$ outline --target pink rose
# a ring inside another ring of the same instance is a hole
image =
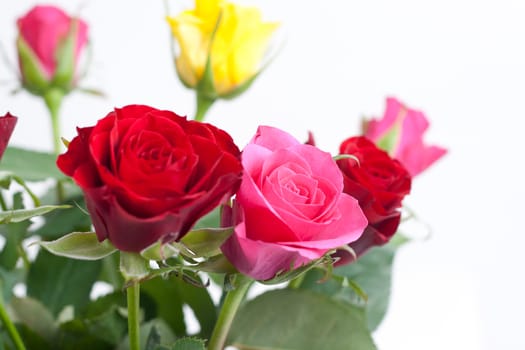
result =
[[[32,92],[39,94],[51,85],[69,90],[74,81],[78,61],[79,57],[87,42],[87,25],[83,20],[71,17],[62,10],[54,6],[35,6],[24,16],[17,20],[19,35],[17,41],[20,68],[24,86]]]
[[[385,114],[381,120],[371,120],[366,123],[364,129],[364,136],[372,140],[382,148],[388,151],[391,155],[402,163],[412,176],[416,176],[444,155],[448,151],[438,146],[430,146],[423,143],[423,135],[430,124],[422,112],[408,108],[395,98],[387,98],[387,104]]]
[[[367,225],[367,221],[356,199],[343,192],[343,177],[331,155],[313,146],[302,144],[284,131],[274,128],[261,126],[252,140],[245,148],[242,154],[244,172],[240,188],[234,202],[231,218],[232,223],[235,227],[234,233],[221,248],[223,252],[239,271],[259,280],[271,279],[279,272],[298,267],[322,256],[330,250],[350,243],[358,239]]]

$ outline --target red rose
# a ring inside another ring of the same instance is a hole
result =
[[[95,127],[78,128],[78,136],[73,139],[66,153],[58,157],[57,165],[66,175],[71,176],[84,192],[87,205],[99,240],[109,239],[119,250],[138,252],[159,240],[166,242],[176,241],[183,237],[197,220],[233,194],[238,187],[242,173],[239,150],[227,133],[209,124],[186,120],[172,112],[141,105],[131,105],[113,111],[99,121]]]
[[[373,246],[381,245],[389,241],[396,231],[400,221],[400,210],[403,198],[410,192],[411,184],[411,176],[400,162],[391,158],[386,152],[378,148],[375,144],[364,137],[353,137],[344,141],[340,147],[340,153],[354,156],[358,160],[350,158],[337,160],[338,165],[344,175],[344,192],[351,195],[358,200],[360,206],[368,220],[368,225],[361,237],[350,245],[358,256],[362,254]],[[351,262],[352,258],[348,252],[337,252],[342,259],[339,263]]]
[[[17,121],[17,117],[13,116],[8,112],[7,114],[0,118],[0,159],[2,157],[15,126]]]

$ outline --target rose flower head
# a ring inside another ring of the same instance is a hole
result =
[[[179,240],[188,232],[197,220],[234,194],[240,183],[242,171],[239,151],[228,134],[210,124],[190,121],[171,112],[142,105],[129,105],[111,112],[93,127],[78,128],[78,135],[70,142],[67,152],[58,157],[57,165],[66,175],[71,176],[84,192],[88,210],[91,216],[99,241],[107,239],[117,248],[124,251],[138,252],[160,240],[165,243]]]
[[[240,272],[259,280],[267,280],[273,278],[278,273],[299,267],[321,257],[329,251],[355,241],[359,238],[368,223],[356,199],[343,192],[343,177],[331,155],[311,145],[302,144],[286,132],[271,127],[261,126],[252,140],[243,150],[242,161],[244,168],[243,178],[232,209],[231,222],[234,227],[234,234],[225,242],[221,248],[226,257]]]
[[[62,94],[66,94],[76,86],[79,59],[86,46],[88,26],[82,19],[71,17],[58,7],[37,5],[17,21],[18,31],[17,44],[18,59],[22,82],[22,86],[30,92],[43,97],[52,88],[60,90]]]
[[[8,112],[7,114],[0,118],[0,159],[1,159],[6,148],[15,126],[17,122],[17,117],[13,116]]]
[[[368,221],[368,225],[363,234],[357,241],[351,242],[350,246],[359,257],[371,247],[387,243],[397,230],[400,220],[401,214],[400,210],[403,198],[411,191],[411,176],[402,164],[397,160],[391,158],[388,153],[380,149],[372,142],[364,137],[353,137],[344,141],[340,146],[340,154],[350,155],[353,157],[339,159],[337,163],[344,177],[344,192],[356,198]],[[340,264],[352,261],[353,257],[348,252],[340,250],[337,254],[341,259]]]
[[[270,38],[278,26],[278,23],[263,22],[261,13],[257,8],[238,5],[222,0],[196,0],[194,9],[184,11],[175,17],[169,17],[168,21],[179,48],[179,53],[175,60],[176,69],[179,76],[184,85],[197,90],[204,97],[212,100],[221,97],[226,98],[235,96],[243,92],[250,85],[261,70],[261,62],[267,49]]]
[[[397,99],[393,98],[387,98],[386,105],[386,110],[382,119],[378,120],[373,119],[364,123],[363,135],[370,139],[403,164],[413,177],[418,175],[439,159],[446,153],[446,149],[438,146],[430,146],[423,143],[423,136],[429,125],[428,120],[422,112],[407,107]]]

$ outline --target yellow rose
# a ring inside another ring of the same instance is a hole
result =
[[[175,17],[168,17],[168,21],[180,49],[179,56],[175,58],[176,69],[181,80],[188,87],[198,89],[205,77],[206,63],[210,60],[211,76],[212,82],[206,84],[212,87],[211,91],[200,91],[208,98],[226,97],[242,92],[258,73],[261,68],[261,60],[266,51],[270,37],[277,27],[279,23],[263,22],[261,14],[257,8],[237,5],[221,0],[196,0],[196,5],[194,9],[184,11]]]

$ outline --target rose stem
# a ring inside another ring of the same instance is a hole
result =
[[[139,327],[139,319],[138,315],[139,311],[139,304],[140,284],[137,282],[133,282],[127,289],[127,296],[128,318],[128,334],[129,338],[130,350],[140,350]]]
[[[62,148],[61,141],[61,137],[59,112],[63,96],[63,94],[60,90],[56,89],[51,89],[44,95],[44,100],[51,117],[52,127],[52,133],[54,149],[54,152],[57,157],[60,153]],[[62,203],[64,199],[64,190],[62,182],[59,180],[57,180],[56,189],[58,202]]]
[[[239,274],[236,277],[237,287],[233,290],[229,291],[226,296],[218,317],[216,324],[211,336],[208,346],[208,350],[223,350],[226,340],[228,334],[234,318],[238,309],[246,294],[253,280],[248,277]]]
[[[212,105],[215,101],[214,99],[211,99],[202,95],[201,93],[197,92],[197,107],[196,114],[194,120],[199,121],[203,121],[207,112]]]
[[[26,350],[25,346],[16,328],[11,320],[8,315],[4,306],[4,302],[3,297],[0,297],[0,318],[5,327],[17,350]]]

